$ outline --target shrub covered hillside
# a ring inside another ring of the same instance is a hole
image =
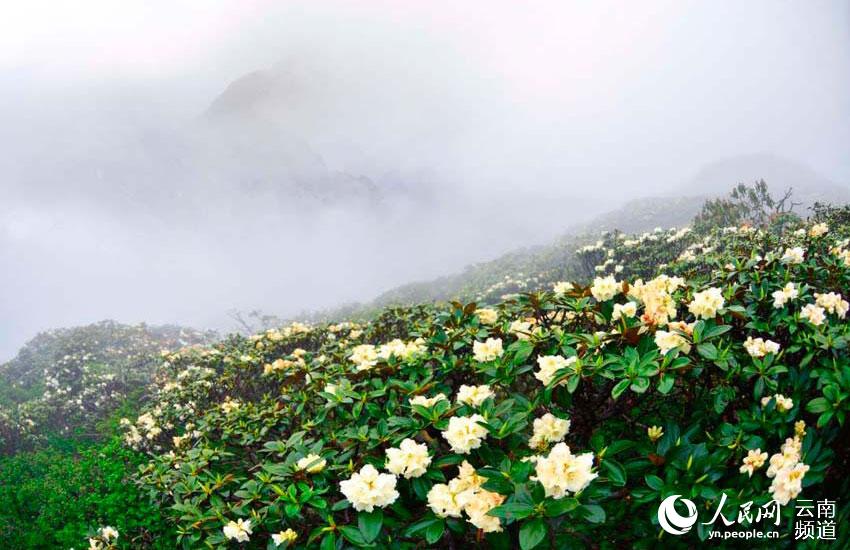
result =
[[[155,394],[141,416],[125,422],[125,443],[151,456],[136,480],[168,514],[183,547],[344,547],[549,548],[694,546],[725,523],[705,524],[722,501],[725,518],[736,518],[740,505],[752,501],[753,513],[773,498],[780,503],[781,515],[753,527],[781,533],[770,545],[793,547],[794,499],[836,499],[837,540],[849,540],[848,423],[850,375],[846,297],[850,283],[847,210],[819,209],[815,220],[755,228],[744,225],[699,232],[676,231],[643,238],[611,235],[583,254],[598,255],[599,274],[589,286],[566,282],[484,307],[473,303],[392,309],[366,325],[293,326],[166,357],[157,377]],[[662,532],[655,517],[660,501],[676,493],[699,505],[700,521],[687,535],[675,537]],[[92,547],[126,544],[109,532],[92,540]]]
[[[323,311],[301,314],[297,320],[311,319],[317,323],[334,322],[344,319],[368,320],[386,307],[404,306],[435,301],[474,301],[478,303],[504,299],[512,293],[532,291],[561,280],[583,280],[593,273],[592,268],[575,253],[586,246],[593,246],[601,233],[636,233],[643,238],[655,232],[652,228],[692,226],[701,232],[719,226],[766,223],[777,224],[797,217],[792,210],[804,211],[820,202],[843,204],[850,200],[850,192],[838,186],[810,182],[810,176],[800,173],[799,177],[787,178],[791,166],[785,166],[772,174],[780,181],[794,181],[797,187],[786,189],[783,194],[774,196],[764,180],[757,180],[750,184],[738,183],[728,195],[711,197],[723,177],[717,173],[681,188],[686,194],[698,189],[710,194],[690,196],[681,193],[632,200],[614,210],[598,215],[588,222],[572,224],[553,243],[514,250],[492,260],[469,265],[461,272],[431,280],[408,283],[389,290],[367,303],[353,303]],[[282,325],[282,323],[259,323],[264,329]],[[758,163],[771,164],[772,159],[759,159]],[[752,167],[740,170],[748,172]]]
[[[111,321],[104,321],[96,324],[41,333],[25,345],[14,359],[0,366],[0,454],[7,454],[45,442],[52,435],[66,437],[92,434],[97,423],[107,418],[117,408],[142,391],[149,382],[161,350],[175,350],[185,346],[212,343],[216,335],[174,326],[125,325]]]
[[[176,543],[172,528],[131,478],[146,456],[126,447],[117,435],[119,415],[136,414],[163,349],[175,350],[187,345],[211,343],[214,335],[172,326],[126,325],[108,321],[86,326],[45,332],[29,341],[15,358],[0,367],[0,548],[77,548],[104,518],[125,532],[124,544],[136,547],[173,548]]]

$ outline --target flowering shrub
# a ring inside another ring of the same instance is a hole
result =
[[[174,349],[213,342],[216,335],[173,326],[151,327],[144,325],[130,326],[108,321],[89,326],[45,332],[30,341],[12,361],[0,366],[0,454],[43,443],[51,433],[70,437],[74,432],[91,435],[99,421],[104,420],[132,394],[148,384],[161,350]]]
[[[338,548],[343,545],[395,547],[583,547],[601,543],[626,547],[668,536],[657,526],[656,511],[662,499],[677,493],[713,509],[724,501],[727,514],[745,502],[780,501],[782,520],[791,519],[790,502],[801,495],[811,499],[841,497],[836,523],[846,537],[850,509],[847,456],[850,371],[846,298],[850,284],[847,227],[827,219],[777,233],[746,227],[719,228],[706,233],[672,230],[629,239],[613,233],[599,248],[583,252],[612,258],[588,286],[565,281],[482,308],[473,303],[391,309],[370,323],[310,327],[299,325],[166,356],[155,378],[156,390],[144,414],[124,422],[126,444],[151,455],[137,480],[170,515],[184,547],[213,546]],[[698,524],[691,534],[665,543],[692,546],[719,525]],[[628,257],[654,260],[629,268]],[[772,527],[788,533],[789,520]]]

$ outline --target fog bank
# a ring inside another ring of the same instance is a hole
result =
[[[724,158],[764,152],[799,162],[833,183],[850,184],[850,72],[850,6],[843,2],[541,2],[524,6],[497,2],[235,2],[97,2],[31,2],[8,9],[0,26],[0,359],[5,359],[38,330],[108,319],[230,329],[226,311],[258,309],[284,316],[371,297],[398,284],[444,274],[518,246],[547,242],[566,228],[638,196],[718,191],[686,186],[703,167]]]

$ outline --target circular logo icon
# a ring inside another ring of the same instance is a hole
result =
[[[666,532],[675,535],[682,535],[688,532],[697,520],[697,512],[696,505],[690,500],[681,497],[681,501],[685,506],[687,510],[687,516],[680,515],[676,510],[674,504],[682,495],[671,495],[664,500],[659,506],[657,516],[660,525]]]

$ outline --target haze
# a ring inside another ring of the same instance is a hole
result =
[[[704,164],[739,155],[767,153],[802,163],[835,183],[850,184],[850,6],[845,2],[495,2],[97,1],[34,1],[5,6],[0,31],[0,359],[6,359],[39,330],[112,318],[124,322],[175,323],[232,330],[226,311],[258,309],[283,316],[369,298],[397,284],[435,277],[519,246],[545,242],[569,226],[638,196],[717,191],[688,188],[685,184]]]

